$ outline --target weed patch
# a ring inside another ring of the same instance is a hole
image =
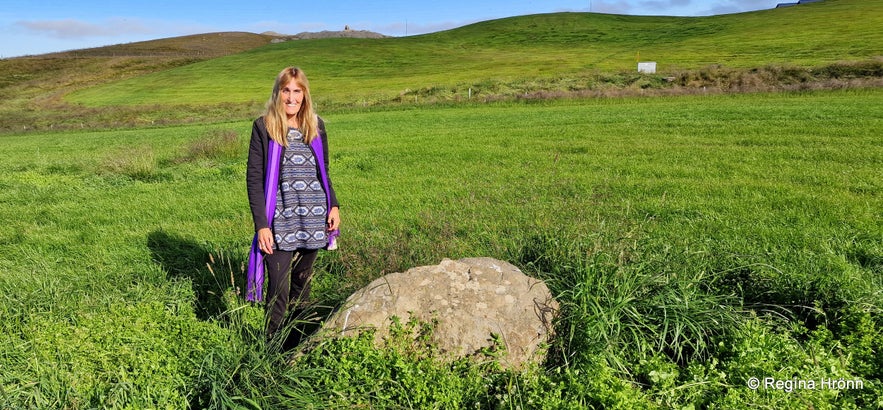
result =
[[[115,151],[105,155],[100,165],[102,171],[127,177],[133,180],[145,182],[157,182],[163,180],[165,176],[159,169],[159,161],[153,149],[149,146],[141,146],[121,148]]]
[[[235,130],[214,130],[187,144],[184,154],[172,160],[172,163],[177,164],[193,162],[200,160],[211,160],[227,162],[237,160],[241,158],[245,149],[242,140],[239,135]]]

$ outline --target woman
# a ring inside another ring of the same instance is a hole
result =
[[[254,121],[247,164],[246,181],[249,201],[256,232],[249,260],[249,278],[247,298],[253,301],[261,300],[264,266],[269,280],[266,301],[268,336],[272,336],[280,327],[289,308],[304,304],[309,296],[313,265],[319,249],[333,249],[340,222],[339,205],[328,174],[328,148],[324,122],[314,112],[307,78],[302,70],[289,66],[278,74],[264,114]]]

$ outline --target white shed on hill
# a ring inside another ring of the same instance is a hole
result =
[[[656,72],[656,62],[639,62],[638,65],[638,73],[655,74]]]

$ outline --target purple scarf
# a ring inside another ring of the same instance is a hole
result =
[[[269,152],[267,162],[265,186],[265,207],[268,223],[272,226],[276,205],[282,148],[283,147],[270,138],[269,145]],[[246,294],[246,300],[252,302],[263,300],[264,267],[263,255],[258,246],[257,232],[255,234],[249,254],[249,261],[247,273]],[[329,212],[331,205],[330,200],[329,179],[325,168],[324,153],[321,137],[317,135],[310,144],[319,168],[319,172],[326,195],[326,208]],[[328,250],[336,249],[336,239],[340,231],[336,229],[328,234]]]

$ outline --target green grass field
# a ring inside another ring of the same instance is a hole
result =
[[[83,51],[84,55],[0,60],[0,274],[0,408],[80,409],[99,408],[435,408],[568,409],[598,408],[789,409],[883,409],[883,90],[881,83],[883,0],[827,0],[791,8],[700,18],[641,17],[572,13],[528,16],[485,22],[435,34],[377,40],[327,39],[265,45],[269,38],[245,33],[219,35],[214,43],[198,36]],[[517,372],[498,368],[491,351],[473,361],[440,362],[432,350],[406,336],[422,323],[403,323],[383,350],[373,347],[371,336],[309,343],[294,358],[263,338],[262,307],[242,301],[243,269],[252,232],[244,185],[247,138],[277,72],[288,63],[305,67],[330,134],[331,166],[344,224],[340,251],[320,254],[314,285],[317,313],[338,305],[355,290],[382,274],[473,255],[503,259],[546,281],[562,307],[546,363]],[[646,77],[632,73],[637,59],[659,61],[661,74]],[[144,55],[199,47],[201,58]]]
[[[883,196],[882,91],[876,90],[813,93],[537,102],[327,114],[334,174],[345,224],[341,251],[321,255],[316,281],[318,302],[333,306],[359,286],[383,273],[452,258],[483,255],[509,260],[549,282],[564,308],[548,364],[520,375],[485,366],[435,364],[401,344],[400,350],[376,351],[363,341],[321,345],[288,368],[282,354],[263,351],[259,308],[245,305],[236,297],[251,230],[244,191],[244,158],[249,122],[123,131],[53,133],[3,137],[0,144],[2,200],[0,303],[0,398],[5,408],[180,407],[419,407],[579,408],[584,406],[757,408],[872,408],[880,405],[883,289]],[[748,390],[750,377],[863,380],[863,390]]]

